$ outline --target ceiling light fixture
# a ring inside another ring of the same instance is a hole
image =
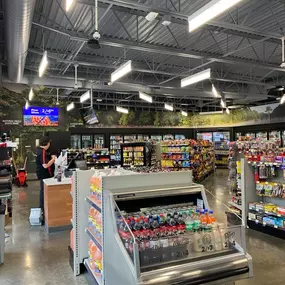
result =
[[[33,97],[34,99],[34,94],[33,89],[31,86],[29,93],[29,101],[32,101]]]
[[[75,106],[74,102],[71,102],[71,103],[67,105],[66,110],[69,111],[70,111],[75,108]]]
[[[181,110],[181,112],[182,116],[183,116],[187,117],[188,115],[189,114],[185,111]]]
[[[139,94],[139,98],[150,103],[152,103],[153,102],[153,98],[149,95],[145,93],[140,91]]]
[[[230,112],[229,108],[226,108],[226,113],[229,114],[230,114]]]
[[[65,9],[66,7],[66,12],[68,12],[73,4],[74,0],[66,0],[66,5]]]
[[[280,100],[280,104],[284,104],[285,102],[285,93]]]
[[[116,111],[121,113],[128,114],[129,112],[129,110],[125,108],[118,106],[116,106]]]
[[[25,105],[25,110],[27,110],[30,106],[29,101],[27,99]]]
[[[223,114],[223,111],[211,111],[207,112],[201,112],[198,114],[203,115],[210,115],[219,114]]]
[[[164,15],[162,21],[162,25],[166,26],[166,27],[170,25],[171,23],[171,15],[167,14],[168,15]]]
[[[220,97],[220,95],[216,88],[215,89],[215,85],[213,83],[212,85],[212,92],[215,96],[216,97]]]
[[[82,103],[86,101],[91,98],[91,95],[89,90],[86,92],[82,95],[81,95],[80,99],[80,103]]]
[[[198,83],[196,82],[202,81],[211,77],[211,68],[204,70],[200,72],[185,78],[181,80],[181,87],[184,87],[193,84]]]
[[[47,51],[44,51],[43,56],[40,63],[39,68],[39,77],[42,77],[46,69],[47,69],[48,63]]]
[[[195,30],[209,21],[213,19],[227,10],[242,1],[243,0],[212,0],[207,4],[197,11],[190,16],[188,18],[189,28],[189,32],[191,32]]]
[[[174,109],[173,105],[172,105],[165,103],[164,107],[166,110],[173,111]]]
[[[220,103],[222,107],[222,108],[226,108],[226,103],[224,99],[222,97]]]
[[[132,71],[132,61],[130,60],[128,61],[122,65],[112,73],[111,74],[111,82],[114,82],[127,74]]]
[[[104,100],[100,98],[96,98],[98,99],[95,101],[100,102],[102,102]]]
[[[159,14],[156,12],[149,12],[145,17],[146,20],[150,22],[152,22]]]

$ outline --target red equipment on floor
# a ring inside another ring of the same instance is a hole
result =
[[[27,157],[25,159],[24,167],[22,168],[17,169],[16,165],[14,165],[15,167],[16,172],[16,176],[14,182],[15,180],[15,185],[17,185],[19,187],[26,187],[28,186],[26,180],[27,182],[27,173],[26,169]]]

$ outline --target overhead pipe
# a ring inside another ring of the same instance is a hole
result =
[[[6,47],[8,70],[8,76],[11,81],[17,83],[21,82],[23,76],[28,49],[34,11],[36,0],[10,0],[5,2],[5,25],[6,43]]]

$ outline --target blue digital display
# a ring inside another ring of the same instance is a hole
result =
[[[26,109],[23,109],[23,122],[24,126],[58,126],[59,116],[59,110],[58,108],[50,107],[34,107],[32,106]]]

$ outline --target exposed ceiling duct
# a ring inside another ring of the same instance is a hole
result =
[[[5,2],[5,19],[6,47],[8,67],[8,76],[11,81],[17,83],[21,82],[23,75],[27,54],[31,28],[34,11],[36,0],[10,0]]]

